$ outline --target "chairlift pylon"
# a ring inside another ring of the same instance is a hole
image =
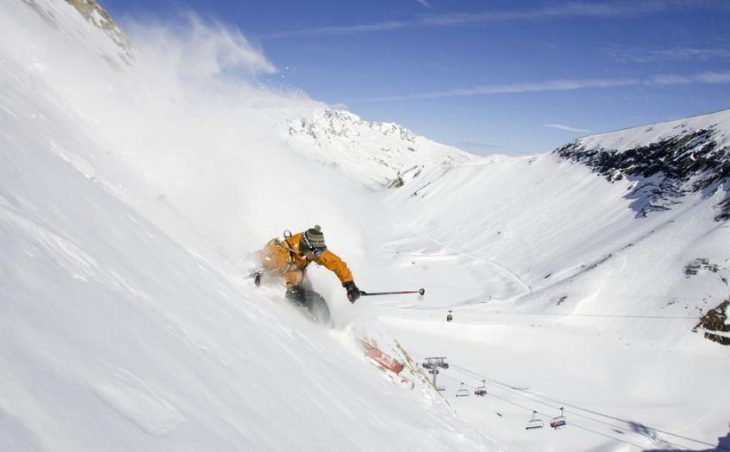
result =
[[[557,429],[562,427],[566,425],[567,421],[564,415],[564,407],[560,407],[561,415],[553,418],[550,422],[550,427],[554,429]]]
[[[537,411],[533,410],[533,414],[531,419],[527,422],[525,429],[528,430],[542,429],[544,425],[544,423],[542,419],[536,418]]]
[[[487,388],[485,382],[485,380],[482,380],[482,385],[476,388],[475,387],[474,394],[477,396],[483,397],[487,395]]]
[[[464,383],[462,382],[460,387],[457,391],[455,395],[457,396],[455,397],[465,397],[470,395],[469,390],[466,388]]]

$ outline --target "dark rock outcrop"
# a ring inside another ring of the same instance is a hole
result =
[[[718,145],[716,138],[717,131],[711,127],[680,133],[671,137],[629,149],[620,150],[601,147],[587,148],[583,140],[577,140],[554,151],[559,156],[588,166],[611,182],[626,179],[637,182],[627,197],[634,200],[633,206],[639,216],[645,216],[652,211],[668,210],[688,193],[701,192],[706,198],[720,190],[724,191],[725,197],[717,206],[718,212],[715,219],[720,222],[730,219],[730,147]]]

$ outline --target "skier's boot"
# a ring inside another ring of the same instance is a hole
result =
[[[287,300],[291,301],[296,305],[301,307],[306,306],[307,302],[305,289],[300,286],[295,285],[287,288],[285,296]]]

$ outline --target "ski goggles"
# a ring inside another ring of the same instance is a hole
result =
[[[317,257],[321,256],[327,249],[326,245],[322,247],[318,247],[314,248],[311,250],[314,256]]]

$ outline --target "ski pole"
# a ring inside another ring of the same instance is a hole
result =
[[[368,292],[360,290],[360,294],[363,296],[367,296],[390,295],[413,294],[425,295],[425,289],[422,288],[417,290],[403,291],[379,292]]]

